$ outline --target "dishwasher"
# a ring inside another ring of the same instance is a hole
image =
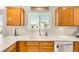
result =
[[[55,47],[54,51],[57,52],[73,52],[73,42],[64,42],[58,41],[60,42],[55,42],[54,46],[55,44],[54,49]]]

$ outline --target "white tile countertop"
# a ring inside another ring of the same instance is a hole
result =
[[[77,38],[74,36],[57,36],[54,35],[50,36],[46,36],[48,37],[44,36],[39,37],[41,36],[9,36],[3,37],[3,50],[0,49],[0,51],[3,51],[7,48],[13,44],[17,41],[58,41],[56,42],[63,41],[79,41],[79,38]]]

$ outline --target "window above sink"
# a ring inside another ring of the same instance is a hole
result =
[[[0,15],[0,33],[2,36],[2,32],[3,22],[4,15]]]
[[[49,12],[31,12],[29,13],[28,14],[28,28],[35,29],[41,28],[42,29],[49,29],[51,24],[50,25],[51,13]]]

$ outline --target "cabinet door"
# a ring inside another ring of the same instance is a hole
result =
[[[39,42],[37,41],[27,41],[27,46],[39,46]]]
[[[21,41],[17,42],[17,47],[16,45],[17,49],[16,47],[17,52],[26,52],[26,42],[24,41]]]
[[[55,45],[53,43],[55,42],[51,41],[41,41],[40,44],[42,46],[50,46]]]
[[[26,43],[27,47],[26,49],[27,51],[28,52],[39,52],[39,46],[40,46],[38,41],[27,41],[27,45]]]
[[[75,52],[79,52],[79,42],[73,42],[73,51]]]
[[[74,24],[75,26],[79,26],[79,7],[74,7]]]
[[[10,52],[16,52],[16,49],[14,49]]]
[[[74,19],[74,9],[69,7],[59,7],[56,11],[56,25],[61,26],[72,26],[74,22],[73,23]]]
[[[12,45],[3,52],[16,52],[16,43],[15,43]]]
[[[24,13],[22,9],[21,8],[13,7],[8,7],[7,10],[7,25],[10,26],[20,26],[22,22],[23,25],[24,16],[23,18],[24,14],[22,13]]]
[[[21,24],[19,25],[23,26],[25,21],[25,14],[24,9],[20,8],[20,16]]]
[[[50,41],[43,41],[45,42],[40,42],[40,52],[53,52],[54,50],[54,42]]]

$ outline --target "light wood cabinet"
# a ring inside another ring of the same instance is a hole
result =
[[[50,41],[41,41],[40,44],[40,52],[54,52],[54,42]]]
[[[40,52],[54,52],[53,47],[41,47],[40,50]]]
[[[26,42],[24,41],[19,41],[15,44],[17,44],[16,48],[17,47],[16,51],[17,49],[17,52],[25,52],[26,50]]]
[[[27,41],[27,46],[39,46],[39,42],[37,41]]]
[[[16,43],[16,47],[15,44],[10,47],[3,52],[54,52],[54,42],[52,41],[19,41],[17,42]]]
[[[73,42],[73,51],[75,52],[79,52],[79,42]]]
[[[58,7],[60,8],[56,9],[56,25],[61,26],[71,26],[75,23],[73,22],[74,20],[74,8],[68,7]]]
[[[74,7],[74,26],[79,26],[79,7]]]
[[[12,52],[17,52],[16,49],[11,50],[13,51],[9,51]]]
[[[28,52],[53,52],[54,50],[54,42],[50,41],[28,41],[27,44],[27,49],[26,47],[27,51]]]
[[[31,42],[33,41],[18,41],[17,44],[17,51],[20,52],[39,52],[39,42],[35,41]]]
[[[26,53],[27,52],[39,52],[40,48],[39,50],[39,46],[35,47],[37,46],[31,46],[29,47],[28,45]]]
[[[3,51],[6,52],[16,52],[16,43],[15,43],[9,47],[5,50]]]
[[[10,26],[19,26],[24,25],[24,12],[23,8],[13,7],[7,7],[7,25]]]
[[[55,42],[49,41],[41,41],[40,44],[42,46],[50,46],[55,45],[53,43]]]
[[[37,41],[28,41],[26,42],[27,48],[26,49],[27,51],[25,52],[39,52],[39,42]]]

